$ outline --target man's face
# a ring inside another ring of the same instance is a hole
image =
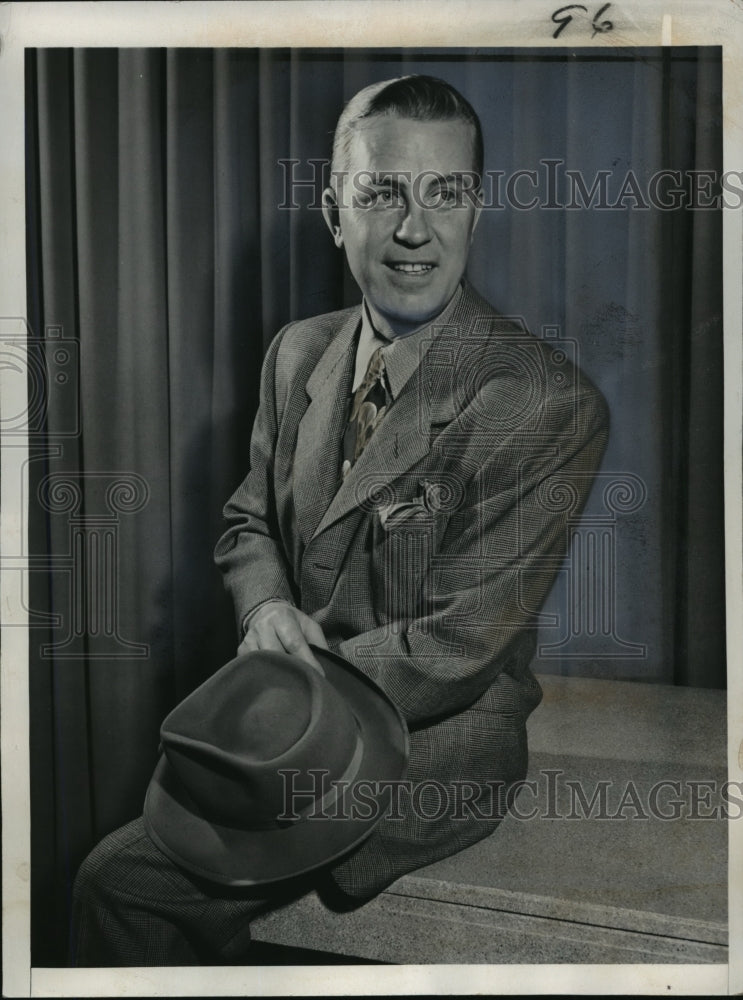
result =
[[[338,212],[326,208],[325,216],[338,245],[344,246],[349,266],[369,305],[381,332],[391,336],[403,336],[437,315],[451,299],[464,272],[479,211],[473,191],[473,129],[464,121],[418,121],[391,116],[374,116],[353,133],[345,176],[336,182]]]

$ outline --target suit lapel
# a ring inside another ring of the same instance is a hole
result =
[[[337,490],[340,464],[340,447],[346,415],[347,397],[350,390],[354,360],[353,344],[361,313],[357,311],[352,314],[333,339],[307,382],[307,392],[311,402],[299,424],[294,464],[294,501],[300,535],[306,545],[312,537],[321,519],[328,508]]]

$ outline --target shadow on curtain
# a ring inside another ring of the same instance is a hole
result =
[[[138,814],[157,755],[159,723],[172,705],[235,653],[234,619],[211,560],[223,503],[246,473],[261,359],[269,341],[288,320],[343,307],[360,299],[305,184],[294,193],[303,210],[287,208],[287,177],[312,180],[310,160],[326,160],[341,103],[367,82],[416,70],[446,77],[470,97],[483,118],[487,161],[500,170],[538,169],[545,156],[585,169],[720,169],[720,58],[691,50],[593,55],[384,52],[39,50],[27,58],[29,320],[50,371],[45,435],[30,442],[29,550],[40,562],[30,577],[33,965],[64,965],[69,894],[76,867],[98,838]],[[712,686],[724,685],[720,212],[519,211],[484,212],[471,262],[471,279],[503,312],[523,314],[534,331],[556,325],[579,343],[582,365],[609,399],[614,429],[604,469],[638,474],[648,487],[646,505],[618,543],[619,628],[626,639],[639,638],[647,650],[640,659],[576,659],[569,648],[536,669]],[[558,585],[551,600],[556,619],[565,593]]]

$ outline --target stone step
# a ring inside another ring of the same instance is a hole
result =
[[[718,963],[727,961],[727,826],[719,790],[726,777],[725,692],[623,682],[543,676],[544,701],[529,721],[530,788],[524,788],[515,802],[521,816],[509,815],[493,835],[466,850],[402,878],[373,901],[348,914],[330,911],[314,893],[253,922],[254,940],[394,963],[686,962]]]

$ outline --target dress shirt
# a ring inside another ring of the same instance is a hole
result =
[[[361,328],[356,352],[355,369],[352,392],[356,390],[363,380],[370,359],[375,350],[381,346],[384,360],[387,379],[387,387],[394,401],[421,361],[432,342],[434,334],[434,327],[445,325],[453,311],[462,293],[461,282],[447,305],[438,315],[407,335],[390,340],[384,337],[375,329],[365,299],[362,305]]]

